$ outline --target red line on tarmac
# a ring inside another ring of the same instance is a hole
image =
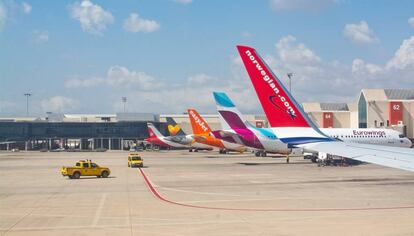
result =
[[[237,211],[244,211],[267,212],[318,212],[341,211],[362,211],[383,210],[387,210],[410,209],[414,209],[414,206],[405,206],[383,207],[372,207],[350,208],[271,208],[267,209],[261,208],[236,208],[214,207],[204,206],[188,204],[176,202],[168,199],[162,196],[154,187],[151,182],[146,175],[142,168],[139,168],[140,172],[144,179],[149,189],[156,198],[167,203],[180,206],[193,208],[214,210]]]

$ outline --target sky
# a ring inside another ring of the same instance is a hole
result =
[[[173,113],[183,113],[188,108],[196,108],[202,113],[214,113],[215,107],[212,91],[226,91],[243,113],[262,113],[258,100],[239,57],[235,46],[241,44],[254,47],[283,82],[287,83],[287,73],[292,73],[292,91],[298,102],[355,102],[361,89],[368,88],[414,88],[414,1],[406,0],[393,1],[385,0],[269,0],[257,1],[247,0],[231,1],[209,0],[126,0],[120,1],[100,0],[34,1],[0,0],[0,117],[26,116],[26,93],[32,94],[29,100],[29,112],[31,116],[44,116],[46,112],[65,113],[114,113],[123,111],[122,97],[127,97],[126,110],[130,112]]]

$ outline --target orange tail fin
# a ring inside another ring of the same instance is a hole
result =
[[[199,114],[195,109],[188,109],[188,113],[192,128],[194,134],[202,134],[209,133],[212,131],[210,127],[209,127],[207,123]]]

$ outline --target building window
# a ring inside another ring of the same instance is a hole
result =
[[[358,103],[358,112],[359,128],[367,128],[367,103],[365,97],[363,93],[362,92],[359,100]]]

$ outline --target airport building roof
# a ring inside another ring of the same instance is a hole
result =
[[[326,111],[343,112],[347,112],[352,111],[353,107],[354,109],[356,107],[352,104],[354,103],[346,104],[348,103],[302,103],[302,105],[305,111],[308,112],[322,112]]]
[[[414,89],[364,89],[360,91],[362,92],[360,93],[364,94],[366,101],[378,101],[399,100],[414,100]]]
[[[414,89],[384,89],[384,91],[388,99],[397,100],[414,100]]]
[[[322,110],[327,111],[349,111],[348,104],[346,103],[320,103],[320,106]]]

